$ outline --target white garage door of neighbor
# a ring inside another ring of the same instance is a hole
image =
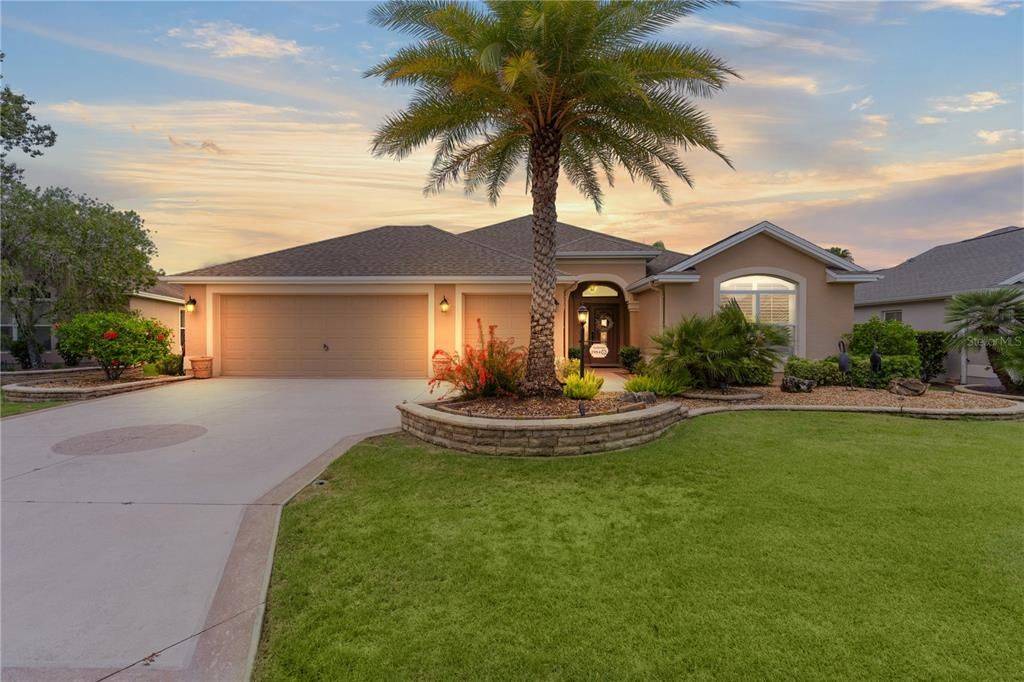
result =
[[[221,297],[220,335],[221,371],[226,376],[257,376],[356,377],[418,378],[427,376],[428,341],[427,295],[319,295],[267,296],[225,295]]]
[[[513,338],[516,345],[527,346],[529,342],[530,330],[530,296],[514,294],[506,295],[488,294],[484,295],[468,294],[464,296],[463,343],[475,347],[479,346],[479,331],[476,320],[480,319],[486,340],[489,325],[497,325],[496,336],[502,339]]]

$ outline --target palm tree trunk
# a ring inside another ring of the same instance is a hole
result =
[[[1009,373],[1003,366],[1002,362],[1001,351],[995,348],[993,342],[989,341],[986,344],[986,350],[989,363],[994,373],[1005,391],[1009,393],[1014,391],[1015,385],[1013,380]]]
[[[560,158],[561,132],[549,127],[535,134],[531,140],[530,162],[531,166],[531,190],[533,201],[533,234],[531,310],[531,331],[523,390],[528,395],[556,395],[562,392],[555,373],[554,330],[556,307],[555,291],[557,275],[555,234],[557,221],[556,202]]]

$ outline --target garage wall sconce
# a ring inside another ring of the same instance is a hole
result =
[[[190,313],[194,312],[196,307],[196,301],[193,297],[189,297],[185,305],[186,311]]]
[[[450,310],[450,305],[446,297],[443,297],[439,305],[441,313],[446,313]]]

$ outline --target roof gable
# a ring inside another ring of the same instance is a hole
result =
[[[658,249],[645,244],[565,223],[557,222],[555,232],[557,257],[576,258],[593,257],[654,258],[662,252]],[[461,233],[460,237],[524,258],[530,258],[532,254],[532,216],[526,215],[517,218]]]
[[[894,267],[878,271],[885,279],[874,283],[857,285],[855,292],[855,303],[859,305],[917,299],[942,298],[962,292],[1017,284],[1024,280],[1024,228],[1012,226],[999,229],[962,241],[936,246]]]
[[[763,221],[753,226],[725,238],[709,246],[680,262],[666,269],[666,273],[682,272],[759,234],[764,234],[780,241],[820,261],[826,265],[839,271],[867,273],[867,270],[830,252],[825,249],[767,221]]]

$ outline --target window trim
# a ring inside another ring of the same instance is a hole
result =
[[[882,321],[888,321],[893,320],[902,322],[902,309],[892,309],[890,310],[885,310],[881,311],[882,315]],[[889,317],[890,314],[895,314],[895,317]]]
[[[715,277],[713,290],[714,302],[714,309],[717,310],[722,298],[722,284],[738,277],[753,275],[761,275],[782,278],[796,285],[796,289],[779,292],[758,290],[756,293],[783,293],[796,296],[795,310],[796,314],[796,334],[792,341],[793,356],[805,357],[807,345],[806,278],[800,274],[779,268],[764,266],[752,266],[721,273]],[[734,293],[755,293],[755,292],[741,292],[734,290],[725,290],[725,294]]]

